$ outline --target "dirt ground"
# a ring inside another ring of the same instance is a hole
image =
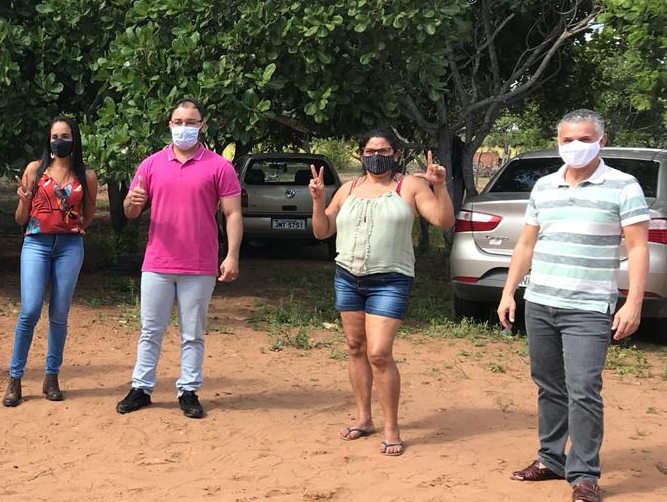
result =
[[[430,340],[419,336],[402,337],[395,343],[403,384],[399,418],[407,448],[403,457],[387,458],[378,452],[382,434],[348,442],[338,439],[338,429],[352,421],[353,404],[344,361],[332,355],[343,350],[342,335],[322,328],[312,337],[333,340],[333,347],[305,350],[289,347],[274,353],[270,335],[251,321],[252,314],[264,305],[275,304],[284,292],[276,278],[284,271],[318,272],[334,270],[325,258],[295,260],[256,256],[242,259],[242,278],[237,284],[217,287],[210,310],[204,385],[199,393],[208,415],[200,421],[185,418],[177,406],[174,384],[179,371],[177,326],[171,325],[164,342],[153,406],[128,415],[117,415],[114,404],[128,391],[136,344],[136,306],[106,296],[108,284],[135,284],[139,276],[119,277],[109,273],[82,274],[70,318],[70,333],[60,380],[67,399],[59,403],[46,401],[40,393],[45,349],[44,320],[40,321],[24,381],[25,400],[18,408],[0,408],[0,501],[214,500],[227,501],[437,501],[570,500],[570,489],[563,480],[529,484],[509,480],[510,473],[534,459],[536,448],[535,389],[530,381],[525,344],[499,342],[480,347],[465,339]],[[667,382],[660,377],[665,367],[665,350],[658,346],[646,352],[652,375],[642,378],[609,371],[605,374],[606,428],[602,456],[604,473],[601,482],[607,501],[667,501]],[[10,258],[5,257],[0,288],[0,371],[6,374],[18,305],[18,278]],[[382,426],[381,412],[375,403],[376,426]]]

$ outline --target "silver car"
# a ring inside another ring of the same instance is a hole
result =
[[[234,165],[242,187],[242,205],[244,236],[244,242],[252,242],[279,239],[288,239],[315,242],[312,231],[312,200],[308,187],[311,177],[311,163],[319,172],[320,167],[324,167],[325,198],[327,205],[342,183],[332,163],[324,155],[293,153],[267,153],[246,155],[240,158]],[[326,240],[331,257],[335,254],[335,237]]]
[[[505,164],[489,182],[480,195],[471,198],[463,206],[456,219],[454,242],[450,259],[455,312],[459,317],[492,318],[506,279],[512,252],[524,223],[524,214],[530,193],[538,178],[554,172],[563,164],[555,149],[522,154]],[[667,334],[667,150],[640,148],[604,148],[600,153],[608,165],[633,175],[642,186],[650,211],[649,238],[650,266],[642,312],[644,324],[654,324],[659,333]],[[628,285],[627,258],[623,248],[621,252],[621,263],[618,275],[619,306],[624,300]],[[522,282],[517,292],[517,299],[522,301],[529,274]]]

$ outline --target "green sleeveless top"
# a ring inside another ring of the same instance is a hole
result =
[[[411,206],[400,197],[401,178],[395,190],[372,199],[358,197],[350,193],[342,205],[336,219],[337,234],[336,243],[338,253],[335,263],[355,275],[368,275],[378,273],[395,272],[414,277],[414,264],[415,260],[412,239],[414,216]],[[351,187],[351,192],[357,181]]]

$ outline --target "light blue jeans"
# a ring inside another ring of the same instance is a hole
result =
[[[197,391],[202,383],[202,367],[204,356],[204,336],[206,327],[207,311],[216,281],[216,276],[190,275],[143,272],[141,280],[141,332],[138,343],[136,364],[132,376],[132,386],[151,394],[156,384],[156,372],[163,336],[169,324],[175,298],[178,306],[178,317],[181,340],[181,372],[176,384],[179,396],[185,391]]]
[[[48,344],[45,373],[50,374],[58,374],[62,361],[67,332],[67,319],[74,291],[83,261],[84,253],[82,237],[77,234],[35,234],[24,237],[20,261],[21,307],[15,333],[14,345],[10,365],[10,376],[14,378],[22,378],[27,361],[29,351],[32,341],[35,327],[40,317],[47,287],[50,281]]]

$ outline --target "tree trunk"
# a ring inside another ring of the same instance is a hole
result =
[[[112,227],[116,234],[120,234],[127,224],[127,219],[124,213],[123,202],[127,195],[129,186],[126,181],[119,182],[114,180],[109,180],[107,183],[107,189],[109,201],[109,208]]]
[[[251,150],[253,146],[253,143],[242,143],[239,141],[235,142],[235,146],[233,162],[235,164],[238,159],[242,156],[248,154]]]
[[[461,169],[461,155],[462,141],[451,133],[448,129],[442,129],[439,134],[438,151],[438,159],[446,168],[446,180],[448,191],[454,207],[454,213],[457,214],[462,202],[463,196],[463,179]],[[450,253],[454,235],[453,228],[443,230],[444,250],[444,254],[447,258]]]
[[[430,225],[427,220],[420,216],[419,218],[420,232],[420,237],[418,245],[418,250],[422,253],[428,252],[430,248],[430,236],[429,231]]]

